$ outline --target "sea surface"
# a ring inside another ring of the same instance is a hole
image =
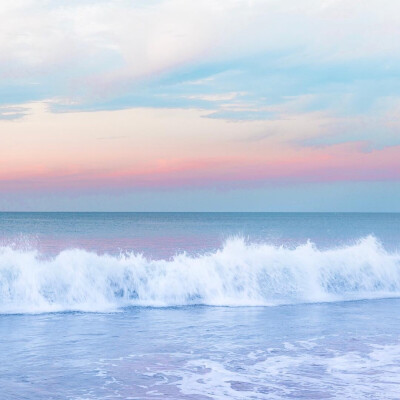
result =
[[[400,399],[400,214],[336,213],[0,213],[0,399],[30,400],[177,399]]]

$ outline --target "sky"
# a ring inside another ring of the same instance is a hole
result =
[[[400,211],[400,34],[400,1],[394,0],[19,0],[0,2],[0,210],[7,211],[377,211],[381,212]]]

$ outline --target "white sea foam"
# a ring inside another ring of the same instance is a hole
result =
[[[206,359],[190,360],[184,368],[180,368],[176,373],[183,375],[178,384],[184,394],[189,395],[201,395],[205,393],[214,399],[281,399],[285,398],[308,399],[373,399],[392,400],[399,399],[400,391],[400,345],[370,345],[370,350],[363,353],[358,351],[344,352],[337,349],[324,349],[323,356],[292,344],[293,352],[284,351],[277,355],[272,355],[264,353],[258,354],[258,360],[240,364],[240,368],[236,370],[228,363],[221,361]],[[201,375],[195,371],[202,371]]]
[[[346,349],[347,339],[342,340],[336,335],[286,342],[284,346],[267,349],[259,348],[255,351],[245,352],[246,347],[238,346],[234,349],[223,347],[229,344],[223,341],[218,342],[218,352],[162,353],[131,354],[125,357],[110,359],[103,359],[96,363],[97,376],[102,377],[104,384],[102,389],[108,394],[101,399],[110,397],[129,398],[203,398],[240,400],[255,399],[339,399],[357,400],[362,399],[398,400],[400,393],[400,346],[395,338],[391,343],[379,343],[380,337],[359,337],[358,344]],[[132,392],[132,373],[136,382],[146,383],[135,387],[135,397],[128,397]],[[125,376],[121,371],[131,371]],[[165,396],[174,392],[174,397]]]
[[[102,255],[77,249],[65,250],[52,259],[46,259],[36,251],[24,251],[9,247],[0,247],[0,313],[16,313],[78,310],[87,311],[107,311],[129,306],[168,306],[197,304],[227,306],[255,306],[362,299],[400,296],[400,254],[386,251],[375,237],[367,237],[352,245],[320,251],[312,242],[294,248],[278,247],[267,244],[250,244],[239,238],[231,238],[219,251],[197,256],[180,254],[169,260],[149,260],[139,254],[127,254],[118,256]]]

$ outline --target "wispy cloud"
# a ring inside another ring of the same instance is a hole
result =
[[[75,190],[79,191],[130,190],[144,188],[222,188],[255,187],[309,182],[386,181],[400,181],[400,146],[390,146],[375,150],[370,142],[361,141],[342,144],[327,144],[319,146],[294,143],[301,131],[303,137],[317,137],[322,122],[326,124],[330,120],[320,113],[320,123],[316,116],[300,114],[296,118],[281,120],[246,120],[233,125],[229,120],[206,118],[203,110],[161,109],[140,108],[113,111],[53,113],[42,102],[24,106],[30,112],[16,124],[0,121],[0,129],[2,133],[2,145],[0,149],[0,190],[35,191],[49,190],[66,191]]]
[[[88,0],[17,0],[0,3],[0,185],[3,190],[40,190],[44,188],[89,188],[190,187],[227,187],[300,182],[399,181],[400,77],[400,2],[393,0],[374,1],[318,0],[201,0],[98,1]]]
[[[21,0],[0,4],[0,20],[2,28],[0,43],[0,76],[9,83],[35,83],[45,88],[56,84],[60,96],[75,98],[84,103],[119,97],[131,92],[139,92],[152,83],[158,83],[161,76],[191,83],[192,87],[213,84],[213,93],[200,93],[204,96],[220,93],[243,91],[253,92],[255,97],[265,94],[295,95],[325,90],[330,85],[339,88],[341,84],[351,85],[374,78],[395,77],[399,66],[400,46],[394,38],[400,33],[398,18],[400,7],[397,1],[386,0],[378,7],[375,1],[347,2],[340,0],[325,2],[314,0],[276,2],[271,0],[203,1],[162,0],[143,3],[123,0],[117,2],[97,1],[43,1]],[[226,80],[225,71],[238,71],[239,77]]]
[[[29,108],[23,107],[14,106],[10,106],[8,107],[0,107],[0,120],[10,120],[10,121],[19,119],[27,115],[28,109]]]

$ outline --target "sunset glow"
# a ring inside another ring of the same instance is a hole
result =
[[[331,182],[338,186],[340,193],[347,182],[363,185],[373,191],[376,184],[390,183],[396,195],[400,195],[400,111],[399,80],[400,44],[394,39],[399,33],[399,3],[387,0],[379,8],[375,2],[313,1],[217,1],[188,2],[168,0],[145,3],[128,1],[108,2],[77,1],[61,2],[23,0],[0,6],[3,36],[0,40],[0,192],[6,194],[0,204],[5,209],[13,209],[14,205],[26,206],[26,196],[34,195],[40,207],[45,207],[48,195],[55,196],[65,208],[64,197],[73,195],[77,205],[86,208],[85,195],[106,194],[115,200],[115,210],[122,195],[140,195],[141,190],[160,192],[179,190],[197,198],[192,207],[199,208],[209,190],[243,191],[243,195],[264,196],[267,190],[287,190],[294,185],[311,184],[303,194],[315,200],[323,184]],[[389,208],[398,208],[399,202],[394,198]],[[358,200],[363,203],[365,190]],[[332,206],[338,201],[332,197]]]

